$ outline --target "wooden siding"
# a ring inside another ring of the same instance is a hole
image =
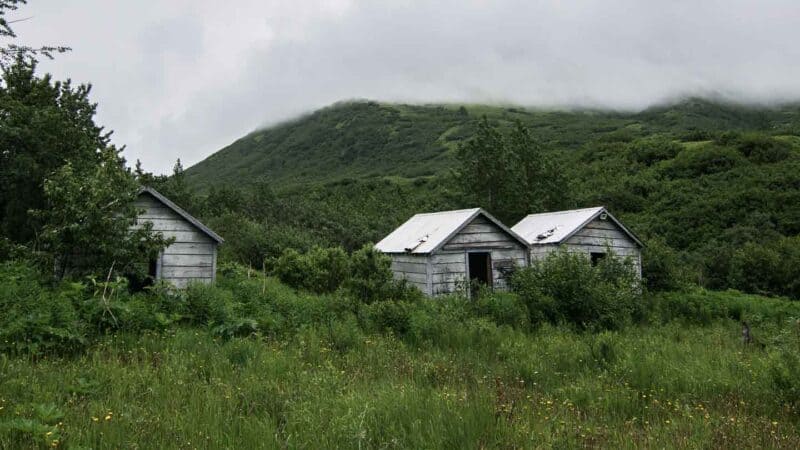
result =
[[[146,221],[152,223],[154,231],[159,232],[167,238],[174,238],[175,242],[164,249],[158,260],[158,278],[167,280],[177,287],[182,288],[193,282],[211,282],[215,279],[217,251],[217,245],[215,241],[171,209],[149,195],[142,194],[135,203],[136,207],[144,211],[137,218],[138,224]]]
[[[526,247],[483,216],[478,216],[447,241],[439,251],[429,255],[425,254],[419,255],[398,253],[389,255],[392,260],[391,268],[395,279],[404,279],[416,286],[429,295],[439,295],[451,293],[466,288],[468,277],[468,251],[485,251],[490,253],[492,261],[493,283],[496,289],[507,289],[507,284],[500,264],[521,267],[527,266]]]
[[[393,277],[398,280],[405,280],[409,283],[418,288],[424,293],[430,295],[428,267],[429,255],[392,254],[390,256],[392,260],[391,269],[393,273]]]
[[[631,258],[638,273],[641,277],[641,250],[633,240],[613,222],[609,220],[602,220],[598,218],[589,223],[559,246],[555,244],[551,245],[533,245],[530,251],[531,261],[544,259],[548,254],[561,248],[570,253],[577,253],[589,255],[591,253],[606,253],[609,249],[618,256],[626,258]]]
[[[460,286],[465,286],[466,272],[466,265],[465,252],[461,250],[453,251],[442,251],[431,256],[432,280],[432,295],[438,295],[456,292]]]
[[[506,266],[523,267],[527,266],[526,248],[519,242],[495,224],[480,215],[463,228],[443,246],[441,251],[432,256],[433,275],[432,286],[433,295],[451,293],[465,287],[468,279],[468,253],[476,251],[491,253],[493,286],[500,291],[508,288],[505,275],[500,266]]]

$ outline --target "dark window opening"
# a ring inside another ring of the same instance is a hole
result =
[[[476,253],[468,253],[469,279],[472,294],[476,294],[476,291],[482,286],[492,286],[491,254],[487,252],[480,252]]]
[[[597,265],[600,261],[606,257],[606,253],[595,252],[591,252],[590,255],[591,259],[591,263],[593,266]]]

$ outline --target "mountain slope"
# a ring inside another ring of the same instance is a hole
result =
[[[559,112],[475,105],[419,106],[357,102],[337,104],[289,122],[251,133],[187,170],[187,178],[192,185],[203,191],[211,184],[244,183],[265,180],[279,184],[313,183],[351,178],[391,176],[410,178],[435,174],[451,166],[453,150],[459,142],[473,135],[475,121],[484,115],[496,123],[507,126],[517,119],[532,128],[539,139],[549,143],[557,151],[576,150],[588,143],[605,142],[625,142],[656,134],[666,134],[673,138],[703,139],[716,132],[738,130],[757,130],[788,133],[800,128],[798,108],[759,109],[713,103],[696,99],[669,106],[654,108],[638,113],[625,113],[594,111]]]

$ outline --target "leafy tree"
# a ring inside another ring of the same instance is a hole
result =
[[[112,269],[117,273],[143,275],[148,259],[153,258],[169,241],[153,233],[151,222],[136,225],[137,211],[133,203],[140,189],[134,177],[124,168],[124,161],[112,145],[98,151],[98,161],[68,162],[44,180],[46,207],[32,213],[44,223],[37,238],[37,246],[53,257],[61,276],[67,273],[78,274],[86,273],[99,275]]]
[[[455,178],[459,187],[469,200],[487,208],[502,220],[510,221],[517,220],[529,213],[557,209],[569,202],[566,178],[556,161],[545,152],[542,146],[522,123],[517,122],[509,135],[505,136],[484,117],[478,124],[475,136],[461,145],[457,153],[458,167]]]
[[[517,121],[508,141],[511,153],[520,166],[519,182],[522,189],[518,191],[519,204],[523,208],[516,212],[520,217],[533,212],[557,210],[566,206],[570,203],[569,190],[569,182],[562,169],[555,159],[545,151],[543,146],[521,122]]]
[[[36,63],[20,61],[4,70],[0,87],[0,212],[0,232],[13,242],[20,243],[30,242],[41,229],[42,223],[27,213],[30,209],[43,209],[46,203],[43,181],[49,175],[68,162],[79,165],[98,160],[98,150],[108,146],[111,135],[93,122],[97,106],[89,101],[90,85],[73,86],[69,79],[65,82],[55,81],[48,75],[41,77],[35,76]]]
[[[456,175],[456,181],[469,200],[479,203],[494,213],[503,216],[506,211],[506,206],[510,201],[508,182],[513,176],[514,165],[502,134],[488,122],[486,116],[478,123],[475,137],[459,146],[457,157],[459,165]]]
[[[53,81],[49,75],[39,77],[35,75],[36,62],[19,60],[16,64],[5,69],[0,87],[0,208],[0,232],[9,243],[28,245],[58,263],[61,276],[69,270],[78,273],[105,273],[113,266],[120,274],[142,268],[135,265],[167,243],[145,226],[131,232],[137,213],[133,205],[139,187],[133,174],[125,168],[125,161],[110,141],[110,133],[94,123],[96,105],[89,101],[90,86],[82,85],[74,88],[70,82]]]

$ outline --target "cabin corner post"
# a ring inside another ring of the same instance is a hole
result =
[[[218,247],[216,244],[213,249],[212,258],[212,267],[211,280],[213,284],[216,280],[217,274],[217,263],[218,251]]]
[[[155,276],[156,280],[161,280],[162,278],[162,273],[163,259],[164,253],[163,249],[161,250],[160,250],[156,259],[156,271]]]
[[[426,258],[426,283],[427,295],[432,296],[433,294],[433,273],[432,262],[433,254],[429,254]]]

